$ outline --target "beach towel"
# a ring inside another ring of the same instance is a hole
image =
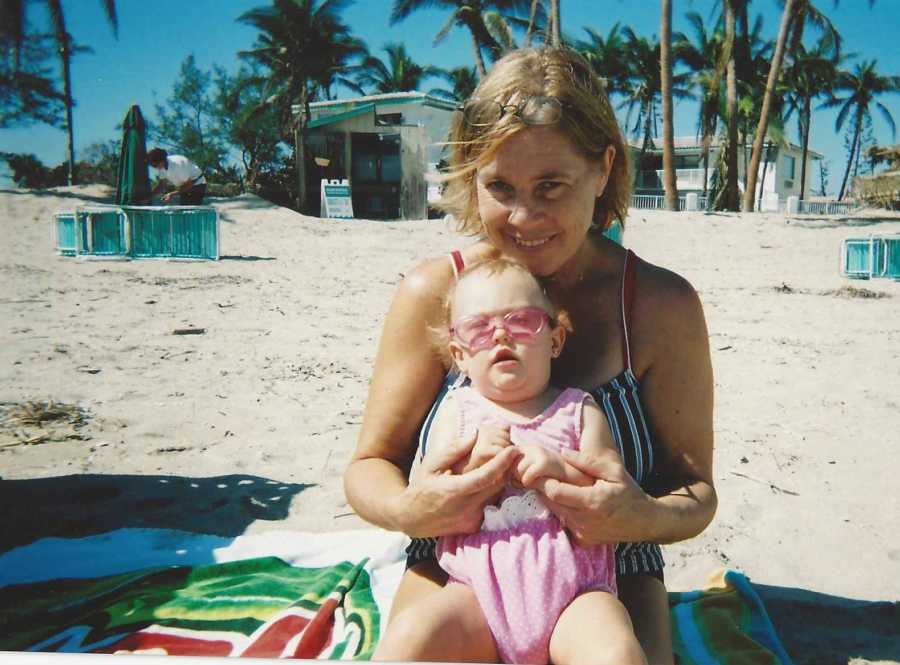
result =
[[[0,650],[84,653],[128,653],[285,658],[369,659],[384,627],[393,595],[404,569],[406,539],[400,535],[374,530],[321,533],[276,532],[227,538],[156,529],[124,529],[80,539],[47,538],[0,554]],[[682,665],[791,663],[751,582],[738,571],[715,572],[707,589],[670,594],[674,647]]]

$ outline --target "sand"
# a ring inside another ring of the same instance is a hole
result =
[[[0,476],[0,504],[4,513],[0,551],[46,536],[72,537],[128,526],[177,528],[226,535],[281,529],[324,531],[371,527],[354,515],[343,495],[341,476],[356,442],[381,323],[393,290],[418,257],[440,254],[466,243],[441,220],[406,222],[342,221],[308,218],[250,195],[212,201],[221,215],[220,262],[88,260],[58,256],[53,246],[52,214],[110,196],[102,187],[80,187],[41,191],[0,190]],[[788,646],[800,662],[900,662],[900,491],[900,282],[847,280],[839,275],[839,241],[872,233],[900,233],[900,215],[871,210],[849,217],[682,213],[633,210],[624,241],[646,260],[671,268],[688,278],[700,293],[708,320],[716,387],[716,481],[720,499],[717,516],[706,532],[691,541],[666,547],[668,585],[673,589],[697,588],[717,566],[740,568],[759,585]],[[30,424],[22,405],[50,401],[69,418]],[[203,328],[203,334],[173,335],[184,328]]]

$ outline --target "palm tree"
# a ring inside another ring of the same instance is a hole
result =
[[[701,16],[695,12],[689,12],[686,16],[687,21],[693,26],[696,37],[696,44],[682,33],[674,35],[673,53],[678,61],[687,66],[693,75],[693,86],[700,91],[700,112],[698,118],[697,135],[702,141],[702,155],[704,163],[703,192],[707,193],[710,147],[717,130],[720,113],[722,71],[716,66],[722,50],[723,36],[721,30],[715,30],[712,34],[708,33]]]
[[[743,210],[752,212],[754,208],[754,199],[759,167],[773,100],[775,89],[786,47],[789,30],[793,16],[795,0],[785,0],[783,13],[776,43],[775,51],[770,68],[758,124],[754,140],[743,199]]]
[[[340,14],[353,0],[273,0],[272,5],[256,8],[242,14],[237,20],[260,30],[252,49],[238,55],[262,66],[269,71],[269,88],[264,96],[264,106],[273,105],[277,108],[283,132],[294,135],[294,148],[298,182],[297,206],[302,211],[307,209],[304,135],[310,116],[310,103],[333,83],[336,74],[346,68],[351,59],[365,53],[362,43],[351,35],[349,29],[341,19]],[[299,103],[299,112],[292,115],[292,106]]]
[[[631,28],[627,27],[622,30],[626,40],[626,61],[628,62],[629,88],[619,108],[627,107],[625,124],[634,137],[643,137],[640,152],[637,162],[639,169],[643,165],[645,153],[654,147],[654,139],[658,134],[657,129],[659,113],[658,109],[662,90],[660,62],[660,44],[654,37],[652,41],[636,35]],[[673,75],[672,86],[672,96],[679,99],[689,98],[692,96],[684,86],[689,80],[688,74]],[[634,124],[630,123],[634,116]]]
[[[719,174],[724,173],[723,186],[717,195],[714,207],[718,210],[738,211],[740,197],[737,172],[738,130],[737,88],[736,64],[734,54],[736,23],[736,5],[739,0],[723,0],[724,16],[724,39],[718,70],[725,69],[726,79],[726,137],[720,159]]]
[[[434,75],[441,78],[451,86],[451,90],[449,91],[442,89],[433,89],[428,92],[430,94],[461,103],[471,97],[478,84],[478,80],[476,68],[474,67],[459,67],[448,70],[444,70],[436,68]]]
[[[598,76],[605,81],[607,92],[611,94],[624,94],[630,89],[628,69],[627,47],[622,38],[622,34],[619,23],[615,23],[604,38],[594,29],[589,27],[585,28],[589,39],[576,41],[573,46],[587,61]]]
[[[663,177],[667,207],[671,211],[678,211],[678,194],[674,160],[674,138],[673,115],[672,86],[672,41],[671,34],[672,12],[672,0],[661,0],[660,21],[660,55],[662,109],[663,121]]]
[[[790,62],[784,72],[785,83],[787,88],[786,105],[786,120],[796,111],[798,118],[798,128],[799,138],[802,149],[800,187],[800,199],[804,200],[806,192],[806,175],[809,139],[812,119],[812,103],[815,98],[828,94],[833,88],[840,57],[830,37],[826,35],[820,39],[810,52],[801,44],[797,52],[790,54]]]
[[[355,88],[364,95],[367,88],[375,93],[403,92],[418,90],[423,80],[428,77],[436,75],[437,71],[435,67],[418,65],[409,56],[403,44],[395,43],[390,43],[385,45],[384,49],[388,57],[386,61],[370,55],[364,58],[361,64],[353,68],[354,78],[356,84]]]
[[[62,0],[42,0],[46,6],[55,38],[60,60],[63,82],[63,95],[65,107],[65,127],[67,135],[67,180],[69,185],[74,184],[74,138],[73,115],[74,100],[72,92],[71,71],[71,57],[79,51],[67,29]],[[4,29],[13,37],[17,54],[20,51],[25,37],[27,21],[27,0],[3,0],[0,6],[0,15],[4,22]],[[105,14],[117,39],[118,33],[118,23],[115,0],[100,0]]]
[[[454,26],[465,27],[471,33],[476,66],[481,77],[486,74],[486,67],[481,50],[487,50],[494,61],[501,56],[504,49],[488,28],[485,19],[485,13],[493,9],[504,16],[523,15],[528,11],[530,0],[395,0],[389,19],[391,25],[401,22],[417,10],[435,7],[439,7],[451,10],[451,16],[434,39],[434,45],[439,44]]]
[[[822,105],[827,108],[840,108],[835,124],[836,131],[840,131],[848,117],[852,117],[852,139],[847,165],[838,196],[839,201],[843,199],[851,168],[860,150],[860,138],[866,122],[871,122],[872,108],[878,109],[892,131],[892,137],[896,132],[895,123],[888,108],[875,99],[880,95],[900,92],[900,76],[882,76],[876,70],[877,60],[858,62],[854,72],[841,71],[835,81],[835,91],[846,91],[843,97],[836,95]]]
[[[562,34],[560,8],[561,0],[550,0],[550,42],[553,47],[558,48],[562,46]]]

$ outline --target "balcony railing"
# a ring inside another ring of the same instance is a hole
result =
[[[687,168],[683,169],[676,169],[676,184],[679,189],[702,190],[703,186],[704,169],[700,168]],[[663,170],[644,170],[637,173],[635,184],[637,188],[644,189],[663,189]],[[710,168],[708,177],[711,177],[713,170]]]

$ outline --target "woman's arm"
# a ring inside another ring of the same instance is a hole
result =
[[[471,451],[474,441],[458,441],[424,465],[415,486],[408,485],[407,477],[416,449],[415,435],[441,386],[444,370],[429,341],[428,326],[439,323],[442,300],[453,276],[448,261],[434,260],[421,265],[403,280],[387,314],[378,348],[358,445],[344,478],[345,491],[349,502],[362,518],[384,528],[402,531],[412,536],[432,536],[476,531],[480,525],[483,505],[503,486],[508,468],[516,458],[517,452],[511,447],[478,469],[457,477],[443,473]]]
[[[642,322],[632,340],[635,361],[644,363],[637,368],[641,386],[641,401],[652,433],[655,453],[653,486],[648,493],[643,491],[625,470],[618,455],[611,452],[590,453],[586,451],[567,457],[570,463],[596,479],[592,486],[583,488],[550,481],[545,488],[548,504],[564,520],[572,532],[585,542],[634,542],[643,540],[661,543],[678,542],[700,533],[711,521],[717,505],[712,473],[713,451],[713,382],[706,324],[698,296],[688,283],[672,273],[644,264],[647,268],[636,289],[642,296],[633,313],[633,320]]]

